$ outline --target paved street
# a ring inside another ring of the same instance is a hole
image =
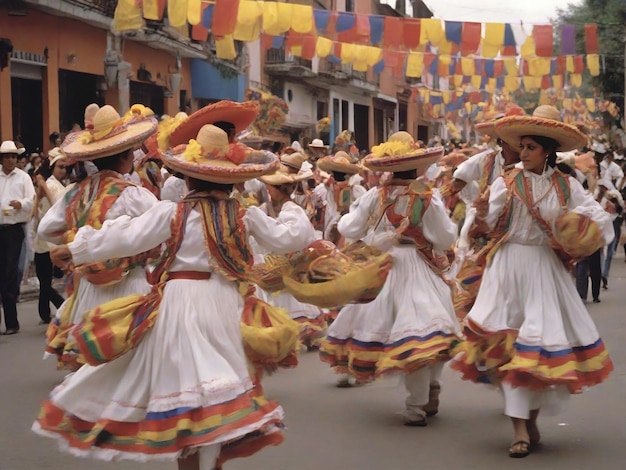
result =
[[[520,461],[507,458],[506,450],[511,434],[509,420],[501,414],[501,399],[496,391],[459,380],[454,372],[446,370],[440,415],[432,419],[427,428],[406,428],[402,424],[404,389],[396,378],[353,389],[334,388],[334,374],[312,353],[303,354],[298,369],[278,373],[266,380],[266,392],[284,406],[288,427],[285,441],[281,446],[265,450],[249,459],[235,461],[226,465],[227,470],[251,469],[283,470],[354,469],[364,470],[387,469],[493,469],[514,468],[586,470],[623,469],[626,456],[626,406],[624,400],[626,385],[626,313],[624,307],[626,291],[626,263],[621,255],[614,262],[608,290],[601,293],[602,303],[588,305],[615,362],[616,370],[607,382],[582,395],[572,397],[568,411],[556,417],[540,418],[544,444],[541,450]],[[35,436],[29,428],[37,412],[39,402],[62,377],[51,362],[41,361],[44,343],[44,326],[37,326],[36,301],[30,301],[18,305],[22,330],[18,336],[0,337],[0,387],[3,402],[0,408],[0,470],[60,469],[65,470],[146,469],[155,470],[176,469],[176,464],[104,463],[77,459],[58,452],[53,441]]]

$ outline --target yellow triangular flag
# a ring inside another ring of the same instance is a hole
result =
[[[526,40],[522,45],[520,50],[520,54],[522,58],[527,59],[535,56],[536,48],[534,38],[532,35],[529,35]]]
[[[122,31],[140,29],[143,27],[143,20],[141,7],[138,7],[134,0],[119,0],[116,7],[114,14],[113,26],[115,31]],[[183,22],[184,24],[186,13],[186,8],[183,15]]]
[[[143,13],[143,17],[148,20],[159,20],[159,0],[142,0]]]
[[[187,0],[187,22],[192,25],[197,25],[201,22],[202,18],[202,0]]]
[[[582,85],[582,75],[580,74],[571,74],[570,77],[570,82],[572,86],[576,88],[580,88]]]
[[[327,38],[322,37],[318,36],[316,44],[316,55],[321,58],[327,57],[331,52],[333,48],[333,41]]]
[[[467,76],[471,76],[475,74],[475,63],[473,58],[462,57],[461,60],[461,67],[463,75]]]
[[[233,37],[232,35],[228,35],[223,38],[215,40],[216,46],[216,56],[219,58],[229,60],[234,60],[237,56]]]
[[[587,61],[587,66],[590,72],[591,76],[595,77],[600,75],[600,70],[599,55],[597,54],[588,54],[586,59]]]
[[[445,40],[445,33],[444,33],[441,20],[437,19],[429,18],[423,18],[420,20],[421,24],[420,32],[425,29],[428,41],[435,46],[439,46],[442,40]]]
[[[341,60],[343,64],[353,63],[356,57],[356,49],[354,44],[342,43],[341,46]]]
[[[587,107],[590,112],[595,112],[596,110],[596,103],[594,98],[586,98],[585,101]]]
[[[187,8],[188,0],[169,0],[167,5],[168,7],[168,16],[169,24],[173,27],[178,28],[186,25],[187,15]]]
[[[406,76],[409,77],[414,77],[418,78],[422,76],[422,72],[424,60],[424,55],[420,52],[410,52],[407,59]]]
[[[503,59],[505,70],[507,75],[514,76],[516,77],[519,76],[519,71],[518,67],[517,60],[514,56],[509,58],[505,58]]]
[[[574,61],[574,57],[570,55],[569,55],[567,56],[566,57],[566,71],[570,73],[574,73],[575,69]]]
[[[298,5],[294,4],[292,7],[292,28],[295,32],[305,34],[311,32],[313,29],[314,23],[313,10],[312,6],[308,5]]]
[[[519,79],[517,76],[508,75],[504,77],[504,83],[506,91],[510,92],[514,92],[516,91],[520,88],[520,84]]]
[[[482,80],[482,76],[478,75],[472,75],[471,80],[471,84],[474,89],[479,90],[481,89]]]

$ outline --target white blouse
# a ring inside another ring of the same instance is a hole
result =
[[[135,217],[142,215],[159,201],[151,192],[144,188],[137,186],[128,186],[122,191],[105,216],[106,220],[112,220],[124,215]],[[38,229],[38,234],[41,239],[54,244],[60,244],[64,242],[63,236],[68,229],[66,222],[66,198],[61,198],[48,210],[43,218],[40,222]]]
[[[155,248],[171,237],[171,222],[176,213],[177,204],[169,201],[163,201],[158,203],[143,215],[135,218],[124,215],[115,220],[106,221],[101,230],[96,230],[91,227],[82,227],[77,233],[74,241],[68,245],[76,265],[104,260],[114,257],[126,257]],[[281,254],[297,251],[309,245],[314,231],[304,214],[307,224],[301,223],[303,210],[295,204],[287,202],[276,219],[270,217],[257,207],[248,208],[244,217],[245,230],[254,237],[257,243],[270,252]],[[175,259],[170,266],[171,271],[189,270],[210,272],[214,263],[212,256],[205,251],[204,234],[200,212],[192,209],[186,222],[185,235]]]
[[[381,188],[376,187],[371,189],[351,205],[349,213],[343,216],[338,223],[338,230],[344,237],[355,240],[362,239],[368,244],[387,251],[391,245],[396,244],[398,239],[395,228],[384,214],[379,221],[375,219],[379,210]],[[430,204],[424,213],[420,225],[425,238],[431,243],[436,250],[445,250],[450,248],[455,242],[457,235],[457,227],[450,219],[438,191],[434,189]],[[396,186],[392,191],[392,195],[401,193],[407,188],[403,186]]]
[[[570,196],[567,206],[568,210],[587,216],[597,223],[607,244],[614,238],[614,233],[610,215],[605,211],[600,206],[575,178],[567,176],[570,188]],[[550,240],[536,221],[535,221],[524,203],[516,198],[513,198],[513,204],[511,224],[508,230],[507,242],[528,245],[548,245]],[[561,213],[561,208],[557,192],[553,185],[551,177],[555,169],[549,168],[542,176],[528,171],[523,171],[524,176],[529,179],[529,186],[542,218],[553,225],[555,220]],[[489,209],[486,221],[490,228],[494,228],[505,207],[508,193],[504,179],[500,177],[492,184],[489,201]]]

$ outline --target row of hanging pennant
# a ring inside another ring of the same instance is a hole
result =
[[[161,20],[167,7],[168,23],[183,32],[191,25],[191,35],[194,40],[206,41],[210,30],[215,39],[217,57],[232,60],[236,57],[235,41],[251,42],[261,38],[263,48],[284,47],[293,55],[308,59],[315,57],[326,58],[332,62],[350,64],[358,71],[366,71],[370,66],[377,74],[389,67],[397,74],[404,73],[408,77],[420,77],[424,72],[442,76],[460,76],[470,77],[481,75],[497,79],[501,77],[544,77],[566,72],[575,75],[582,75],[585,65],[585,55],[576,54],[576,26],[563,24],[560,33],[560,57],[554,57],[554,29],[552,25],[534,25],[530,35],[522,24],[461,22],[371,15],[315,9],[310,6],[270,1],[240,0],[141,0],[120,0],[116,8],[113,27],[117,30],[140,29],[144,20]],[[600,75],[600,66],[597,25],[588,23],[584,28],[586,64],[592,76]],[[523,59],[519,68],[518,54]]]

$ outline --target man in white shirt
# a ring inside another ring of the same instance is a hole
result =
[[[605,144],[599,144],[596,151],[596,154],[604,154],[604,158],[600,163],[600,177],[611,182],[618,190],[621,189],[624,176],[624,174],[620,166],[614,162],[614,155],[612,151],[606,149]]]
[[[16,305],[19,292],[18,267],[20,254],[25,234],[25,225],[31,216],[35,199],[35,190],[30,176],[25,172],[17,168],[17,157],[20,152],[13,141],[4,141],[0,146],[0,163],[2,167],[0,174],[0,248],[0,294],[2,301],[6,329],[4,335],[16,334],[20,327],[18,322]]]

